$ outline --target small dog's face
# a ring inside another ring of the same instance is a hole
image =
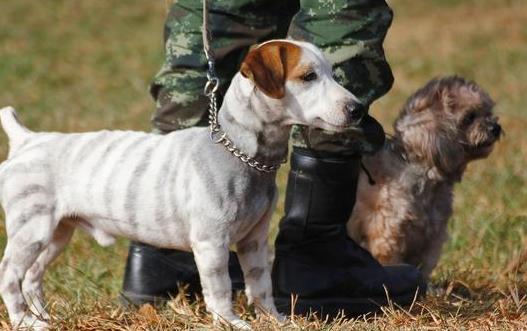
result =
[[[287,40],[273,40],[262,44],[252,49],[245,58],[240,70],[242,76],[251,81],[251,85],[255,90],[259,99],[265,106],[258,109],[268,109],[272,111],[262,115],[270,121],[281,121],[284,125],[302,124],[332,131],[340,131],[351,125],[358,123],[367,110],[354,95],[336,82],[333,77],[331,67],[320,50],[310,43]]]
[[[473,82],[455,76],[432,80],[409,99],[395,125],[396,134],[401,136],[405,146],[406,152],[416,159],[424,160],[438,167],[442,172],[456,175],[460,175],[469,161],[486,157],[492,151],[494,144],[500,137],[502,133],[502,129],[492,111],[494,103],[488,94]]]
[[[476,86],[463,86],[451,92],[454,100],[451,108],[456,116],[456,123],[461,143],[465,146],[465,150],[467,157],[473,159],[482,158],[488,156],[492,150],[495,142],[501,137],[502,129],[497,118],[493,115],[492,111],[494,104],[488,95]]]

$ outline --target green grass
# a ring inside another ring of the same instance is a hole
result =
[[[527,148],[525,130],[527,126],[527,60],[527,8],[523,1],[441,0],[425,1],[393,0],[395,19],[386,42],[386,52],[393,69],[396,81],[390,93],[372,106],[372,114],[381,120],[388,131],[405,98],[434,76],[456,73],[475,80],[488,91],[498,103],[496,110],[507,134],[488,159],[470,165],[463,181],[456,189],[454,214],[450,224],[450,239],[440,263],[433,275],[433,292],[423,303],[416,304],[411,311],[388,308],[385,314],[369,319],[328,323],[315,319],[296,318],[288,328],[346,330],[352,327],[359,329],[514,329],[527,328],[526,284],[527,255],[522,252],[527,245]],[[35,130],[75,132],[106,128],[149,130],[149,120],[154,107],[147,91],[149,83],[163,60],[162,37],[163,22],[169,5],[169,1],[56,1],[37,2],[30,0],[0,2],[0,105],[14,105],[25,123]],[[177,300],[157,312],[146,306],[139,311],[121,309],[117,303],[128,243],[121,239],[112,248],[101,248],[85,235],[78,233],[71,244],[46,275],[46,288],[58,329],[158,330],[172,328],[208,327],[210,321],[203,311],[201,303],[192,305]],[[282,198],[273,219],[273,236],[283,207],[282,203],[287,168],[278,173]],[[280,329],[277,325],[265,320],[252,323],[259,329]],[[5,156],[7,149],[6,138],[0,138],[0,155]],[[0,226],[0,248],[5,245],[5,231]],[[238,309],[244,313],[247,308],[240,297]],[[0,311],[0,320],[7,320],[3,306]]]

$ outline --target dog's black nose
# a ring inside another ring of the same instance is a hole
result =
[[[349,124],[355,124],[359,122],[367,113],[368,111],[368,107],[361,103],[357,102],[351,102],[346,105],[346,113],[348,120]]]
[[[497,137],[499,137],[502,131],[502,130],[501,126],[497,123],[493,123],[491,129],[492,134]]]

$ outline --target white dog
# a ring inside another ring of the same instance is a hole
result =
[[[217,320],[222,319],[238,327],[249,328],[247,324],[232,312],[231,287],[227,266],[229,245],[236,244],[245,279],[247,298],[268,313],[278,316],[273,301],[267,255],[267,237],[269,222],[276,198],[275,173],[259,171],[243,163],[223,146],[212,142],[207,128],[193,128],[174,132],[163,136],[131,131],[106,131],[72,134],[30,132],[18,122],[12,107],[2,109],[0,117],[10,145],[8,160],[0,165],[0,199],[6,215],[7,244],[0,268],[0,292],[7,308],[13,327],[47,328],[47,317],[42,291],[42,279],[45,269],[59,254],[70,239],[75,228],[79,227],[91,234],[102,245],[112,244],[116,235],[161,247],[192,250],[199,270],[207,309]],[[231,142],[254,160],[264,164],[279,164],[287,155],[289,131],[292,124],[301,124],[336,131],[353,123],[353,113],[359,102],[352,94],[334,81],[331,68],[320,51],[311,44],[286,40],[274,40],[260,45],[250,51],[227,91],[219,115],[219,123]]]

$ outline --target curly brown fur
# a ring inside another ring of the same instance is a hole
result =
[[[357,201],[348,224],[348,232],[350,236],[368,250],[383,264],[410,263],[420,267],[424,275],[428,277],[438,261],[442,247],[447,238],[447,222],[452,213],[453,185],[460,181],[468,163],[473,160],[488,157],[502,131],[497,119],[492,113],[494,102],[477,84],[457,76],[432,80],[410,97],[394,124],[395,133],[380,152],[363,160],[376,183],[372,186],[364,173],[360,175]]]

